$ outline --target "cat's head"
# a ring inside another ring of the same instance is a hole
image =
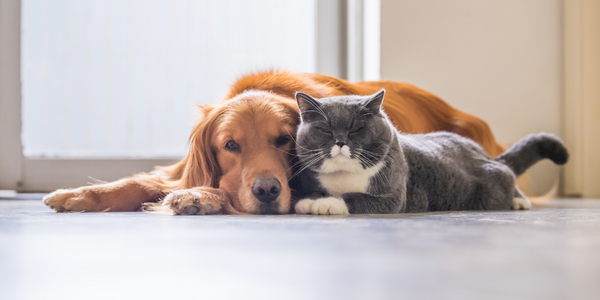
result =
[[[385,91],[383,89],[375,94],[368,96],[359,96],[353,95],[316,99],[304,93],[297,92],[296,96],[301,116],[301,123],[298,128],[297,141],[297,154],[303,166],[319,173],[330,173],[342,171],[358,172],[376,165],[381,162],[389,151],[393,137],[392,129],[387,117],[381,109]]]

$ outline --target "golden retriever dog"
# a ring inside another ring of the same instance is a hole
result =
[[[174,165],[155,168],[153,172],[139,174],[112,182],[71,189],[60,189],[44,197],[43,202],[58,212],[108,212],[139,211],[145,203],[162,201],[161,207],[168,208],[176,214],[284,214],[291,211],[293,195],[294,145],[296,128],[299,122],[299,115],[294,95],[298,90],[318,98],[350,94],[367,95],[372,94],[384,87],[387,91],[384,109],[397,128],[404,133],[423,133],[439,131],[453,132],[472,139],[478,143],[492,156],[497,156],[506,149],[497,143],[488,125],[483,120],[455,109],[436,96],[409,84],[387,81],[351,83],[347,81],[319,74],[303,74],[284,71],[266,71],[246,75],[236,81],[218,105],[199,105],[203,114],[191,134],[189,152],[185,158]],[[158,205],[146,204],[151,210]]]

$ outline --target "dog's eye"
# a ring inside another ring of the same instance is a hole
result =
[[[279,147],[284,145],[288,143],[291,140],[286,136],[281,136],[277,138],[276,142],[276,146]]]
[[[224,148],[229,151],[238,151],[240,147],[235,141],[230,140],[225,144]]]

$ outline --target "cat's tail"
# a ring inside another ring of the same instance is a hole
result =
[[[548,158],[558,165],[564,165],[568,160],[569,154],[561,139],[552,134],[544,133],[532,134],[520,140],[498,157],[495,160],[504,164],[512,169],[516,176],[523,174],[527,169],[542,159]]]

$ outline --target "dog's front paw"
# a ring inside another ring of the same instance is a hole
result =
[[[334,197],[328,197],[326,198],[321,198],[316,200],[312,203],[311,210],[312,214],[329,215],[349,215],[348,209],[343,199]]]
[[[186,190],[180,190],[169,193],[164,199],[162,205],[168,207],[177,215],[205,215],[221,213],[222,209],[221,202],[222,204],[222,199],[217,195],[210,192],[204,191],[197,189],[188,189]]]
[[[304,199],[302,200],[301,200],[296,204],[294,208],[296,213],[299,214],[309,214],[313,211],[311,211],[312,206],[315,201],[316,200],[310,199]]]

